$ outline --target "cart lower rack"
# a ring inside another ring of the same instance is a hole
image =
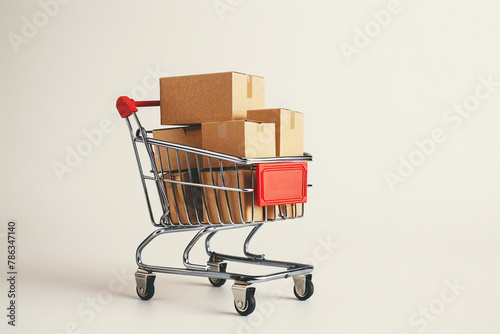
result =
[[[300,300],[307,300],[314,292],[312,277],[313,265],[265,259],[264,254],[254,254],[249,251],[249,245],[252,238],[265,222],[303,217],[307,184],[306,180],[307,162],[312,160],[311,155],[255,159],[241,158],[189,146],[154,139],[142,125],[137,115],[137,107],[159,106],[159,101],[135,101],[127,97],[120,97],[117,101],[117,109],[126,122],[129,130],[151,221],[156,228],[137,248],[136,257],[138,269],[135,275],[138,296],[145,301],[151,299],[154,294],[155,273],[161,273],[207,277],[213,286],[220,287],[228,280],[234,280],[232,288],[235,309],[241,315],[251,314],[256,307],[254,283],[292,277],[294,282],[294,294]],[[198,231],[183,252],[183,268],[157,266],[144,263],[142,259],[142,250],[159,235],[184,231]],[[243,257],[212,251],[211,240],[215,234],[226,230],[247,227],[251,229],[243,245]],[[248,275],[227,271],[228,262],[236,262],[281,268],[281,271],[265,275]],[[205,249],[208,256],[208,263],[200,264],[191,263],[189,259],[191,249],[205,236]],[[159,209],[154,209],[153,196],[159,196]],[[283,200],[283,190],[292,195]],[[141,153],[147,155],[141,160]]]

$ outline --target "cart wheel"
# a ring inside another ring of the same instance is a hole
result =
[[[154,284],[152,281],[148,280],[147,286],[146,288],[146,292],[144,295],[140,293],[139,289],[137,286],[136,289],[137,294],[141,300],[148,300],[152,298],[154,295],[155,291]]]
[[[223,286],[226,282],[226,279],[222,279],[209,277],[209,282],[215,287],[219,287]]]
[[[215,287],[220,287],[225,284],[226,280],[226,279],[217,278],[209,277],[209,282]],[[222,262],[218,262],[216,267],[214,266],[216,268],[215,271],[222,272],[226,273],[227,263]],[[209,260],[208,264],[210,265],[211,263]]]
[[[311,280],[309,279],[307,279],[305,283],[305,291],[302,293],[298,293],[295,285],[293,290],[295,295],[297,299],[302,300],[306,300],[312,296],[314,292],[314,286]]]
[[[234,304],[235,308],[238,313],[243,316],[246,316],[250,314],[254,311],[256,306],[256,302],[255,298],[253,294],[248,292],[246,298],[246,305],[243,307],[239,308],[236,302],[234,302]]]

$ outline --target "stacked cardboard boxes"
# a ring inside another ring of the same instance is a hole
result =
[[[153,131],[154,138],[179,144],[195,147],[239,157],[254,158],[303,155],[303,137],[304,119],[303,114],[285,109],[265,109],[264,96],[264,78],[257,76],[253,76],[235,72],[160,78],[161,125],[189,125],[189,127],[157,130]],[[218,189],[194,187],[166,182],[167,197],[171,205],[171,219],[174,224],[200,221],[216,223],[237,223],[270,219],[275,219],[277,215],[302,216],[302,204],[263,207],[253,206],[252,193]],[[201,175],[201,183],[219,187],[249,189],[255,182],[255,171],[239,169],[235,171],[234,164],[222,163],[224,172],[220,171],[219,159],[196,159],[195,155],[169,149],[161,151],[157,154],[157,166],[167,180],[191,180]],[[200,173],[189,173],[195,167]]]

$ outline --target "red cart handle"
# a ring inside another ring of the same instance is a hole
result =
[[[122,118],[130,117],[133,113],[138,111],[137,107],[143,107],[160,106],[160,100],[150,101],[136,101],[126,96],[122,96],[117,99],[116,106],[118,111]]]

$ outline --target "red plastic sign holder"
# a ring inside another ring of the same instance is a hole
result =
[[[260,206],[281,205],[293,203],[305,203],[307,200],[307,162],[287,162],[285,163],[280,163],[258,164],[256,170],[257,177],[256,178],[257,183],[256,188],[256,204]]]

